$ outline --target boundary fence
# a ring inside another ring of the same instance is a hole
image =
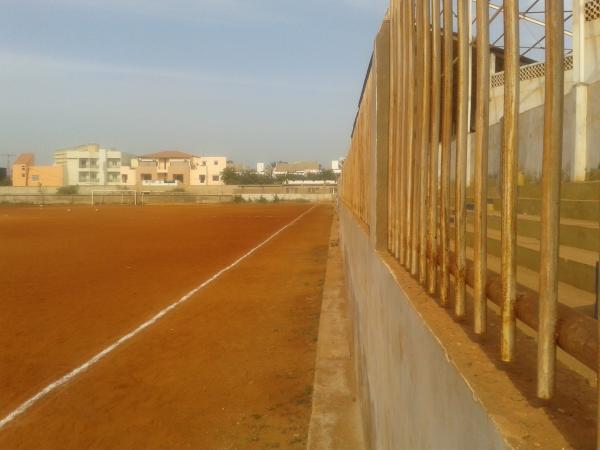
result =
[[[539,292],[517,284],[516,272],[519,100],[521,73],[519,47],[519,1],[504,0],[505,63],[503,72],[504,110],[501,172],[501,272],[495,273],[487,269],[488,156],[489,102],[491,85],[489,41],[489,2],[476,0],[476,51],[474,57],[470,47],[469,1],[436,0],[425,2],[410,0],[391,0],[386,21],[389,25],[388,51],[381,52],[377,43],[360,104],[340,189],[342,201],[377,239],[376,246],[385,249],[433,295],[459,319],[467,315],[466,303],[471,301],[474,333],[483,336],[487,330],[487,299],[501,306],[502,325],[500,345],[501,361],[510,363],[515,357],[517,318],[537,332],[537,394],[540,399],[551,399],[555,392],[555,370],[557,346],[594,371],[598,372],[598,322],[558,302],[558,279],[561,167],[563,139],[564,89],[564,1],[546,1],[546,59],[544,66],[545,94],[541,191]],[[469,134],[473,131],[474,177],[473,187],[473,257],[467,260],[467,151]],[[472,97],[470,86],[472,73],[475,87]],[[472,288],[472,299],[467,299],[467,286]],[[455,15],[458,20],[457,32],[452,28]],[[474,121],[470,123],[470,108],[474,108]],[[381,128],[377,122],[382,120],[390,126]]]

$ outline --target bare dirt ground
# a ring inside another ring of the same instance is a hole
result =
[[[320,205],[247,259],[89,369],[49,395],[0,430],[0,448],[198,448],[203,449],[304,448],[310,411],[319,314],[332,210],[328,205]],[[0,349],[0,418],[8,414],[22,402],[158,312],[311,207],[305,204],[217,205],[135,208],[131,207],[73,208],[0,208],[0,277]]]

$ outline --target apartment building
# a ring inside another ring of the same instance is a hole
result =
[[[63,167],[58,165],[35,166],[35,155],[31,153],[25,153],[18,156],[12,166],[12,185],[22,187],[30,186],[37,187],[58,187],[63,186],[64,180]]]
[[[63,167],[65,185],[135,185],[135,175],[132,171],[131,161],[136,156],[114,149],[101,148],[98,144],[88,144],[72,148],[57,150],[55,154],[55,165]]]
[[[137,158],[137,163],[131,165],[137,169],[137,184],[144,185],[164,185],[175,184],[179,186],[216,185],[222,184],[222,172],[226,166],[226,157],[218,157],[198,156],[175,150],[169,150],[144,155]]]

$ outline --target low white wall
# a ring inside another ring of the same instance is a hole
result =
[[[356,368],[366,434],[372,449],[461,449],[503,449],[510,448],[461,374],[451,361],[442,344],[429,328],[380,256],[374,249],[366,232],[358,224],[351,213],[342,205],[340,211],[341,244],[344,254],[348,293],[353,310],[353,322]]]
[[[302,200],[315,202],[324,201],[335,201],[335,194],[312,194],[308,193],[302,194],[289,194],[283,193],[281,194],[241,194],[242,198],[247,201],[258,201],[261,197],[272,203],[276,196],[280,200],[290,201],[297,200]]]

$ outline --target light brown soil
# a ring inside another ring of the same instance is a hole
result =
[[[309,417],[318,320],[332,212],[330,207],[321,205],[253,255],[87,371],[49,395],[0,431],[0,448],[192,448],[213,449],[246,448],[304,448]],[[0,287],[0,414],[2,418],[16,406],[164,308],[309,208],[301,204],[271,205],[211,205],[176,207],[103,207],[97,212],[92,208],[0,208],[0,273],[4,279]]]

